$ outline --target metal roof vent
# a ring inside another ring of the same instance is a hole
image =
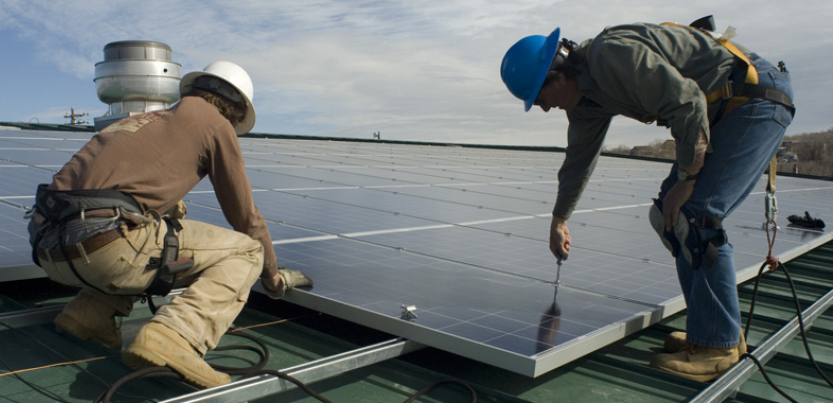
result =
[[[151,41],[130,40],[109,43],[104,48],[104,61],[95,64],[95,81],[98,98],[109,106],[109,110],[104,116],[95,118],[95,129],[98,131],[120,119],[129,116],[167,108],[180,99],[181,65],[172,61],[172,50],[167,44]]]

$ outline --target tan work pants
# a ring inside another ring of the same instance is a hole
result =
[[[183,293],[173,298],[171,302],[159,308],[152,321],[159,322],[180,333],[201,355],[216,347],[220,338],[229,328],[247,301],[251,287],[261,274],[263,262],[263,249],[261,243],[242,233],[205,223],[181,219],[182,228],[178,235],[180,247],[179,259],[193,258],[194,266],[178,275],[174,288],[188,287]],[[80,257],[72,261],[79,274],[85,281],[106,294],[102,294],[84,286],[65,262],[40,261],[49,277],[61,283],[85,288],[81,291],[90,294],[111,306],[122,316],[128,315],[133,304],[154,279],[156,270],[146,268],[149,258],[160,256],[167,227],[165,222],[153,221],[127,231],[125,236],[87,255],[83,250]]]

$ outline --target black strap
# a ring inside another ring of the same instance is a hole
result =
[[[168,229],[164,238],[164,242],[162,252],[160,258],[151,258],[147,266],[148,269],[156,269],[157,273],[152,283],[145,291],[149,299],[153,295],[165,296],[169,294],[173,287],[178,273],[193,267],[193,259],[186,259],[178,260],[179,243],[178,242],[177,234],[183,228],[178,219],[167,216],[163,218],[167,224]]]
[[[782,105],[790,109],[793,116],[795,112],[795,107],[790,97],[785,93],[775,88],[763,86],[762,85],[737,82],[731,82],[731,96],[734,97],[741,96],[751,98],[759,98],[768,100]]]
[[[82,211],[103,208],[122,208],[126,211],[140,214],[144,212],[132,196],[117,190],[107,189],[92,189],[61,191],[48,189],[46,184],[40,184],[37,190],[35,204],[37,210],[46,220],[61,222],[73,218]]]

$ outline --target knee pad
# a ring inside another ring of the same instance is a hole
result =
[[[649,220],[653,228],[660,238],[663,244],[675,258],[679,256],[680,252],[687,253],[683,249],[685,239],[688,237],[688,222],[685,216],[681,214],[678,218],[677,224],[673,227],[671,231],[666,231],[665,226],[664,217],[661,208],[661,202],[654,200],[654,204],[650,207],[649,214]],[[690,256],[690,251],[687,252]],[[690,260],[690,257],[686,260]]]
[[[649,220],[665,246],[676,259],[681,253],[694,271],[702,265],[713,266],[717,258],[717,248],[727,243],[726,233],[722,226],[722,218],[707,216],[694,217],[684,209],[681,209],[677,222],[671,231],[666,231],[664,220],[661,210],[661,202],[656,200],[649,210]]]

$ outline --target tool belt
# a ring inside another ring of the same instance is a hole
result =
[[[118,228],[102,233],[80,243],[66,247],[66,255],[61,250],[57,249],[44,250],[39,248],[35,248],[37,259],[55,262],[63,262],[69,260],[74,260],[81,257],[81,252],[78,247],[83,248],[85,254],[91,253],[107,245],[123,236],[120,229]]]
[[[35,211],[43,216],[46,220],[61,223],[77,218],[84,218],[86,211],[102,209],[122,209],[131,213],[142,214],[142,209],[130,195],[116,190],[106,190],[102,189],[61,191],[47,189],[48,184],[40,184],[37,189]]]
[[[90,253],[108,244],[123,235],[117,228],[96,234],[88,238],[66,246],[63,240],[66,228],[69,222],[79,219],[92,218],[101,218],[124,219],[133,224],[137,223],[136,217],[141,217],[142,210],[131,196],[116,190],[79,190],[61,191],[48,189],[46,184],[40,184],[37,189],[35,205],[28,216],[43,224],[37,234],[33,235],[33,261],[40,266],[40,258],[53,261],[69,261],[79,258],[82,254],[80,248],[86,253]],[[58,231],[60,248],[45,250],[40,248],[40,240],[47,231]]]

